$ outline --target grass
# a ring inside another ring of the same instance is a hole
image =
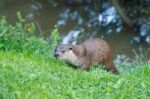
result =
[[[63,62],[55,60],[56,59],[50,58],[45,58],[44,56],[35,54],[22,53],[18,53],[11,51],[8,52],[4,51],[0,51],[0,99],[17,99],[15,98],[24,99],[30,99],[28,98],[39,99],[47,98],[54,99],[78,99],[76,98],[83,99],[138,99],[146,99],[150,98],[150,62],[146,63],[138,68],[131,72],[123,72],[119,75],[114,75],[103,70],[104,69],[98,68],[93,69],[89,72],[77,70],[68,66],[68,65]]]

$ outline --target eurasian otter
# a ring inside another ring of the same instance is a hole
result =
[[[87,70],[92,66],[97,66],[101,64],[105,66],[104,67],[107,71],[111,71],[113,73],[118,73],[118,71],[117,69],[113,63],[113,54],[112,50],[110,46],[107,42],[102,39],[96,38],[92,38],[78,45],[66,44],[62,44],[57,46],[55,50],[54,56],[58,59],[62,59],[71,64],[77,67],[81,68],[81,70]]]

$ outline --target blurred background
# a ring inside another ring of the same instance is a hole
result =
[[[118,59],[133,58],[136,52],[144,54],[150,47],[150,0],[0,0],[0,16],[6,16],[8,21],[12,24],[15,24],[17,20],[16,13],[18,10],[27,21],[31,21],[35,23],[37,28],[37,35],[44,35],[46,40],[50,35],[50,31],[54,28],[54,25],[57,25],[60,33],[61,38],[61,42],[65,44],[68,43],[77,44],[91,37],[96,37],[103,38],[110,43],[114,50],[115,54]],[[150,56],[147,52],[145,57]]]

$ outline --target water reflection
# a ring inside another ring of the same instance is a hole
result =
[[[73,45],[77,44],[77,39],[80,33],[84,32],[84,29],[82,28],[80,29],[76,29],[69,31],[69,32],[64,38],[63,36],[62,43],[63,44],[67,44],[72,43]]]

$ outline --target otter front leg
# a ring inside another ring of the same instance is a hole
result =
[[[86,59],[82,59],[80,66],[80,69],[83,70],[89,70],[90,68],[90,64],[89,66],[90,62]]]
[[[85,65],[82,65],[80,69],[83,70],[89,70],[90,68],[90,66],[83,64]]]
[[[83,70],[89,70],[89,67],[85,66],[84,66],[79,69]]]

